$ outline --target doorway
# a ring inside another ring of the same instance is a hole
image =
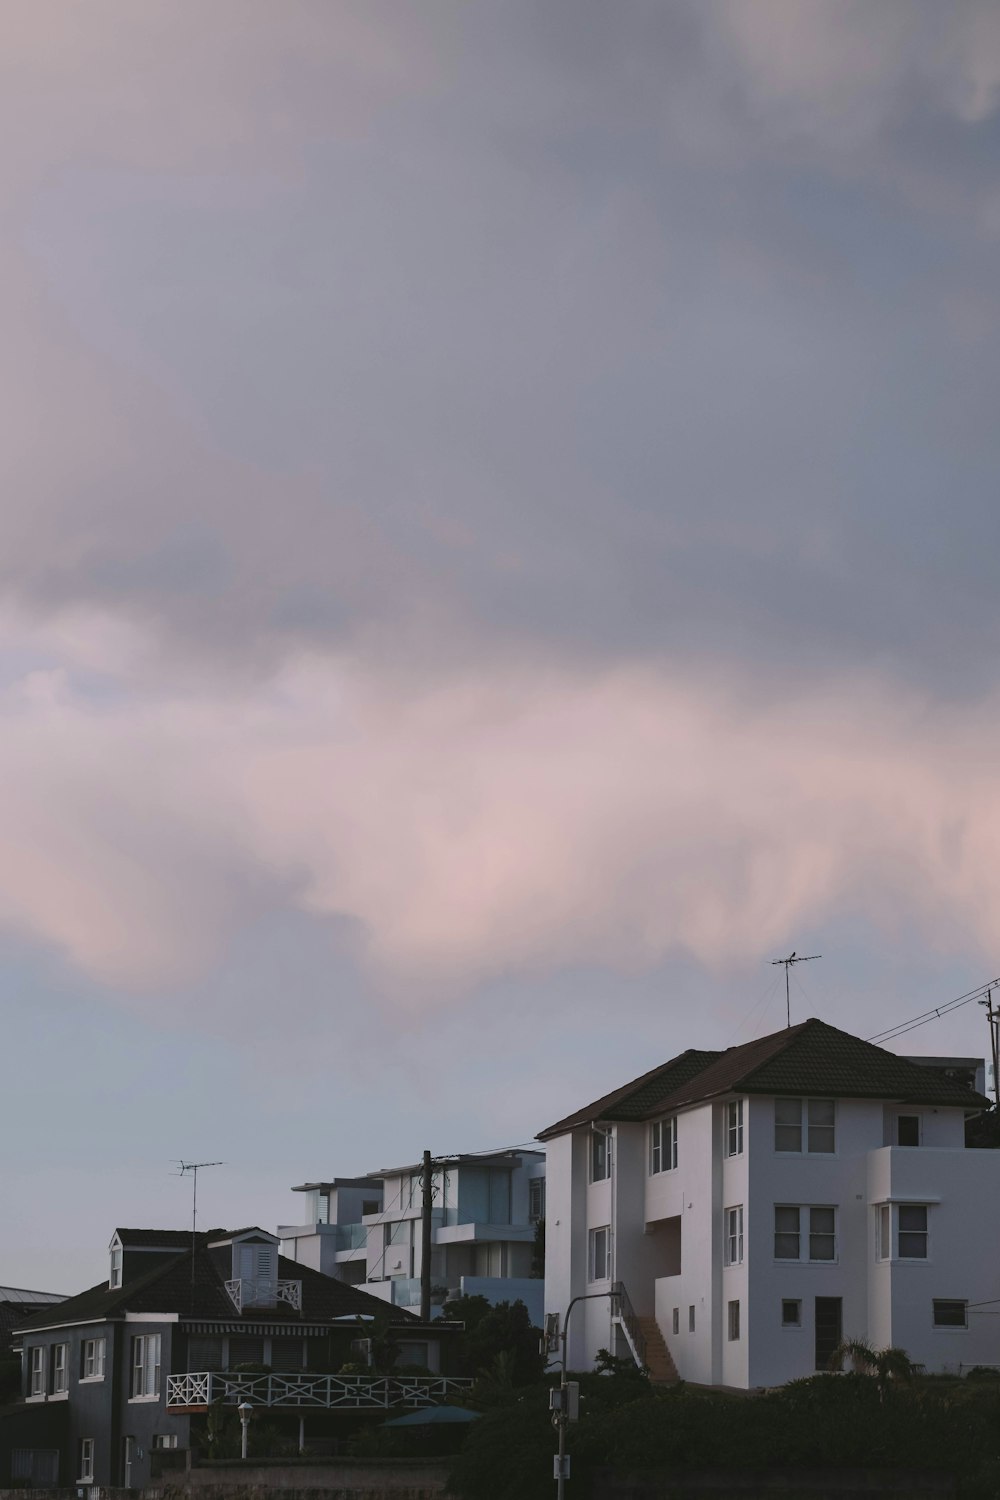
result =
[[[838,1297],[815,1297],[815,1369],[820,1372],[829,1370],[832,1356],[842,1341],[842,1299]]]

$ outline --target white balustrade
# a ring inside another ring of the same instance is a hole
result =
[[[192,1372],[167,1376],[167,1408],[208,1406],[216,1402],[236,1406],[245,1401],[256,1407],[302,1408],[413,1409],[447,1403],[471,1389],[472,1380],[438,1376],[391,1376],[330,1375],[306,1373],[239,1374],[228,1372]]]

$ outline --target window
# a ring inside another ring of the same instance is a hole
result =
[[[728,1341],[738,1341],[740,1337],[740,1304],[738,1300],[728,1301]]]
[[[920,1145],[920,1116],[911,1114],[905,1115],[900,1114],[897,1118],[896,1145],[903,1147],[915,1147]]]
[[[123,1253],[121,1245],[112,1245],[110,1255],[110,1271],[109,1284],[110,1288],[120,1287],[122,1283],[122,1273]]]
[[[923,1205],[898,1205],[898,1255],[900,1259],[926,1259],[928,1238],[927,1207]]]
[[[34,1449],[14,1448],[11,1453],[11,1480],[27,1481],[27,1488],[49,1487],[57,1485],[59,1476],[59,1462],[60,1454],[58,1449]]]
[[[743,1099],[738,1099],[727,1104],[726,1117],[726,1141],[725,1154],[730,1157],[739,1155],[743,1153]]]
[[[781,1306],[781,1322],[783,1327],[801,1327],[801,1301],[797,1299],[782,1299]]]
[[[774,1102],[775,1110],[775,1150],[784,1153],[801,1153],[804,1149],[810,1154],[832,1154],[835,1150],[835,1101],[828,1099],[812,1099],[776,1098]]]
[[[589,1281],[594,1282],[610,1279],[610,1226],[604,1226],[590,1230],[589,1243]]]
[[[879,1260],[901,1259],[906,1260],[924,1260],[928,1258],[928,1209],[926,1205],[883,1204],[878,1206],[876,1255]]]
[[[132,1337],[132,1353],[130,1399],[140,1399],[159,1396],[161,1339],[159,1333]]]
[[[545,1178],[535,1178],[529,1180],[528,1188],[529,1192],[529,1210],[528,1215],[530,1223],[537,1223],[545,1217]]]
[[[934,1299],[933,1304],[933,1323],[934,1327],[957,1328],[968,1328],[966,1300],[942,1300]]]
[[[52,1375],[52,1394],[65,1394],[68,1388],[67,1379],[67,1362],[68,1344],[61,1343],[53,1346]]]
[[[810,1206],[774,1205],[774,1255],[776,1260],[822,1262],[833,1262],[837,1256],[836,1233],[836,1209],[832,1206]]]
[[[320,1191],[317,1196],[317,1205],[316,1209],[317,1217],[316,1222],[320,1224],[330,1224],[330,1197],[329,1192],[324,1192]]]
[[[46,1357],[46,1349],[42,1346],[36,1346],[30,1349],[30,1370],[29,1395],[36,1396],[45,1395]]]
[[[690,1333],[695,1332],[696,1322],[696,1310],[695,1305],[689,1305],[688,1314],[688,1328]]]
[[[595,1129],[591,1134],[590,1171],[590,1182],[596,1182],[607,1179],[610,1175],[610,1139],[608,1134],[603,1131]]]
[[[676,1335],[679,1334],[679,1308],[675,1307],[672,1311],[672,1333]]]
[[[809,1261],[833,1261],[836,1257],[836,1212],[833,1206],[814,1206],[809,1208]]]
[[[81,1360],[81,1380],[99,1380],[104,1378],[106,1340],[102,1337],[84,1340],[82,1347]]]
[[[724,1261],[727,1266],[743,1263],[743,1206],[739,1205],[724,1210]]]
[[[371,1199],[362,1201],[362,1217],[380,1213],[380,1201]]]
[[[155,1450],[169,1450],[176,1449],[178,1445],[178,1437],[176,1433],[171,1433],[167,1434],[154,1434],[152,1440],[152,1448]]]
[[[653,1175],[676,1168],[678,1160],[677,1141],[677,1121],[675,1116],[667,1119],[654,1122],[650,1128],[650,1174]]]
[[[94,1476],[94,1438],[81,1438],[79,1445],[78,1482],[83,1483],[92,1483]]]

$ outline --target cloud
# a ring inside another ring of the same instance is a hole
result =
[[[266,696],[130,701],[97,708],[59,674],[33,671],[7,691],[0,765],[5,842],[0,872],[0,913],[10,930],[57,948],[86,973],[128,993],[186,981],[207,971],[237,934],[282,909],[338,921],[361,937],[358,952],[373,986],[390,1003],[423,1008],[497,976],[546,973],[576,963],[637,973],[681,952],[719,971],[833,913],[862,913],[884,927],[918,918],[931,946],[972,941],[988,952],[1000,906],[993,853],[1000,811],[983,745],[996,722],[996,706],[981,708],[975,726],[951,727],[927,700],[889,692],[873,679],[754,707],[743,687],[638,669],[594,673],[516,668],[488,680],[465,676],[434,685],[375,677],[345,660],[312,658],[282,672]]]

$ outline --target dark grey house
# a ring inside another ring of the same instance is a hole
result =
[[[13,1454],[35,1484],[141,1486],[151,1481],[157,1450],[198,1449],[224,1456],[240,1438],[238,1407],[250,1408],[251,1447],[265,1441],[292,1451],[329,1445],[343,1428],[343,1413],[426,1406],[454,1399],[459,1383],[446,1377],[447,1351],[454,1328],[437,1322],[426,1326],[408,1312],[278,1255],[278,1238],[255,1227],[236,1231],[117,1230],[111,1242],[108,1280],[33,1317],[16,1332],[22,1358],[22,1405],[6,1415],[6,1473],[0,1447],[0,1488],[12,1482]]]

